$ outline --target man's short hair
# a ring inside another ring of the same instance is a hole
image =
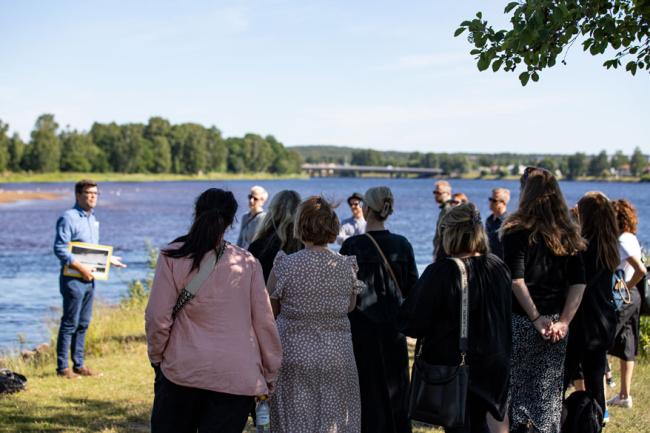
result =
[[[508,204],[508,203],[510,199],[510,192],[508,189],[504,188],[496,188],[492,190],[493,196],[497,199],[503,201],[504,204]]]
[[[75,194],[82,194],[86,188],[93,187],[97,187],[97,183],[93,180],[89,179],[82,179],[75,184]]]

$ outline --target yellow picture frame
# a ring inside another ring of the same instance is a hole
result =
[[[108,280],[113,249],[112,246],[103,245],[78,242],[69,242],[68,249],[73,255],[76,260],[92,269],[92,273],[95,280]],[[77,277],[81,277],[80,273],[66,265],[63,272],[64,276]]]

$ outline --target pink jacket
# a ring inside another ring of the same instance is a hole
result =
[[[232,394],[250,396],[268,394],[268,384],[274,384],[281,364],[282,348],[264,282],[261,265],[250,253],[233,245],[228,245],[216,268],[200,288],[195,298],[188,302],[172,321],[172,311],[179,293],[190,281],[196,271],[190,272],[192,261],[187,258],[176,259],[160,254],[149,300],[145,314],[145,323],[149,360],[155,364],[159,363],[166,378],[179,385]],[[172,244],[170,248],[176,248],[180,244]]]

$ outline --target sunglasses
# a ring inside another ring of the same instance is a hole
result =
[[[504,202],[502,200],[496,199],[492,197],[489,197],[488,200],[491,203],[496,202],[496,203],[500,202]]]
[[[349,205],[351,207],[357,207],[362,206],[362,202],[356,201],[352,201],[354,202],[350,202]]]
[[[443,193],[440,191],[434,190],[433,193],[435,195],[439,195]]]
[[[249,194],[248,196],[248,200],[249,200],[253,199],[251,200],[258,201],[262,199],[258,197],[253,196],[255,195]]]

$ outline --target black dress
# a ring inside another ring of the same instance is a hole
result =
[[[252,255],[260,261],[262,268],[265,282],[266,282],[273,267],[274,260],[281,247],[281,242],[277,235],[273,234],[260,238],[254,241],[249,245],[248,250]]]
[[[506,412],[510,369],[511,341],[511,278],[507,266],[495,255],[489,254],[463,259],[468,272],[468,348],[466,359],[470,373],[469,392],[469,412],[482,412],[482,416],[475,417],[485,422],[485,415],[488,411],[497,419],[503,419]],[[460,361],[459,341],[460,327],[460,272],[457,265],[451,259],[442,259],[428,266],[420,278],[411,295],[403,305],[402,312],[405,317],[404,328],[406,335],[419,338],[418,345],[422,344],[421,356],[429,363],[440,365],[458,365]],[[473,425],[470,431],[481,431],[479,426]]]
[[[365,235],[352,236],[345,241],[340,249],[340,254],[356,256],[359,268],[358,279],[366,283],[367,289],[358,296],[356,309],[349,314],[355,357],[359,375],[362,415],[361,429],[365,433],[411,433],[411,426],[407,414],[407,404],[409,377],[408,368],[408,352],[405,336],[399,332],[398,317],[401,304],[417,280],[418,275],[412,247],[405,237],[384,230],[368,232],[379,245],[387,258],[399,283],[401,293],[394,283],[372,241]]]
[[[616,332],[617,316],[612,295],[612,272],[598,263],[595,248],[590,246],[583,256],[587,283],[580,306],[570,324],[564,374],[564,387],[565,391],[581,365],[587,393],[598,402],[604,413],[606,409],[603,379],[607,366],[606,353],[613,343]]]

